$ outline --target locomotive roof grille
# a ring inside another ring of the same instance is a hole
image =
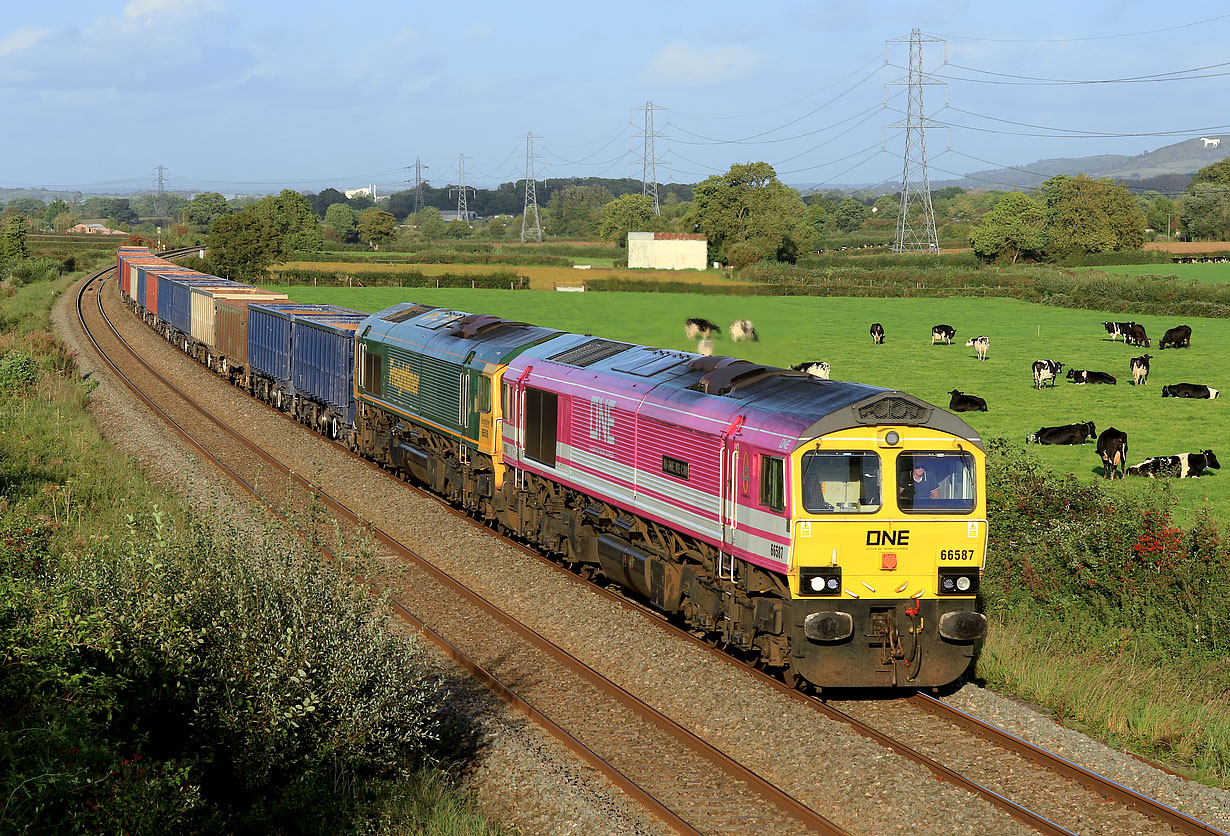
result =
[[[926,423],[931,409],[916,402],[898,396],[888,395],[857,409],[859,420],[865,423],[896,423],[917,424]]]
[[[633,347],[631,344],[601,339],[593,339],[547,358],[550,361],[582,368],[617,355]]]
[[[418,304],[412,304],[406,308],[384,316],[383,315],[382,320],[395,324],[400,323],[426,312],[434,309],[434,306],[426,306]]]

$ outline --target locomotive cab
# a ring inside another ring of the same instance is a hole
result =
[[[924,426],[870,426],[837,431],[800,446],[791,457],[793,516],[790,581],[793,625],[791,669],[809,681],[857,687],[922,687],[945,684],[959,677],[973,656],[975,641],[985,635],[986,619],[974,610],[986,548],[985,481],[982,450],[968,439]]]

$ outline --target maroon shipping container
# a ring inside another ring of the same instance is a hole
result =
[[[214,350],[226,359],[228,367],[246,367],[248,363],[248,342],[249,304],[268,304],[270,299],[264,298],[251,300],[221,297],[214,300]],[[304,310],[311,310],[320,306],[305,305]]]

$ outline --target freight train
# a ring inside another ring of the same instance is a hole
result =
[[[988,625],[976,606],[987,541],[984,448],[976,431],[951,413],[898,390],[818,378],[739,359],[663,349],[422,304],[401,303],[371,315],[335,306],[297,304],[278,294],[189,271],[137,247],[118,250],[118,287],[133,310],[173,344],[247,392],[398,475],[413,479],[475,516],[528,542],[588,576],[606,577],[706,638],[805,687],[832,688],[941,687],[961,677]]]

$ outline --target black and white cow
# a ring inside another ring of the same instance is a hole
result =
[[[685,335],[688,340],[693,340],[699,337],[706,338],[716,335],[720,335],[720,327],[715,323],[703,318],[688,318],[685,323]]]
[[[729,331],[732,341],[736,342],[747,341],[758,341],[759,337],[751,320],[743,319],[732,321]]]
[[[1181,347],[1190,348],[1191,334],[1191,328],[1186,325],[1181,325],[1167,330],[1165,334],[1159,343],[1159,351],[1170,345],[1176,348]]]
[[[1186,453],[1173,456],[1152,457],[1127,469],[1127,474],[1153,478],[1160,477],[1199,478],[1207,468],[1220,469],[1220,465],[1212,449],[1197,453]]]
[[[1036,390],[1040,390],[1046,381],[1050,380],[1052,388],[1054,388],[1056,380],[1060,372],[1063,368],[1063,364],[1049,359],[1034,361],[1033,368],[1034,385]]]
[[[1130,361],[1130,369],[1133,379],[1133,385],[1137,386],[1146,385],[1150,368],[1150,363],[1151,355],[1146,354],[1139,357],[1132,358]]]
[[[884,330],[881,323],[875,322],[870,327],[870,333],[875,345],[883,344],[884,338]]]
[[[1091,384],[1103,384],[1116,385],[1117,381],[1114,375],[1098,371],[1070,369],[1067,374],[1067,378],[1078,385]]]
[[[950,392],[950,402],[949,409],[954,412],[982,411],[984,412],[988,411],[987,404],[983,398],[976,396],[962,393],[955,389]]]
[[[951,326],[943,324],[933,326],[931,333],[931,344],[934,345],[937,341],[941,341],[950,346],[952,341],[957,331]]]
[[[1032,443],[1058,445],[1067,445],[1084,444],[1087,440],[1096,438],[1096,428],[1093,422],[1087,422],[1055,427],[1042,427],[1037,432],[1029,434],[1026,439],[1027,443]]]
[[[791,366],[792,370],[803,372],[814,377],[826,380],[830,379],[830,363],[823,361],[808,361]]]
[[[1126,433],[1112,427],[1106,429],[1098,436],[1096,444],[1097,453],[1104,463],[1104,475],[1106,479],[1112,480],[1117,469],[1119,472],[1119,478],[1122,479],[1126,470],[1126,458],[1128,446],[1128,438]]]
[[[1125,337],[1125,341],[1133,344],[1137,346],[1150,347],[1150,342],[1145,329],[1142,325],[1132,322],[1129,331]]]
[[[1219,390],[1201,384],[1179,383],[1162,386],[1162,397],[1202,399],[1212,399],[1219,397]]]
[[[981,335],[967,341],[966,347],[975,347],[979,361],[985,361],[988,348],[989,348],[989,338],[985,336]]]
[[[1103,324],[1111,339],[1111,341],[1115,341],[1121,337],[1126,341],[1131,328],[1135,323],[1129,322],[1104,322]]]

